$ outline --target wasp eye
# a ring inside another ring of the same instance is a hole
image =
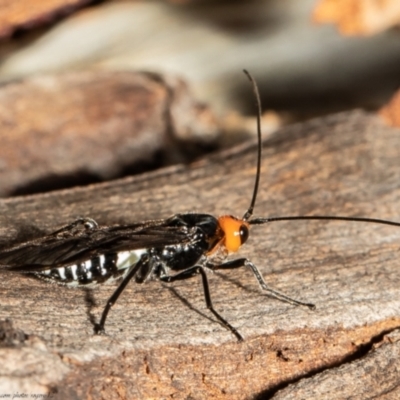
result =
[[[244,244],[247,240],[249,236],[249,230],[247,226],[243,224],[240,227],[239,233],[241,242],[241,244]]]

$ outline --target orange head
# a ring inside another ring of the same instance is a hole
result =
[[[225,215],[218,218],[218,222],[220,227],[224,234],[224,237],[222,243],[229,252],[237,252],[242,244],[244,244],[248,238],[249,234],[249,223],[229,215]]]

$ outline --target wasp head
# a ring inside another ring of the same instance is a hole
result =
[[[249,236],[249,223],[235,217],[229,215],[225,215],[218,218],[218,223],[220,227],[224,234],[223,243],[226,248],[229,252],[237,252],[241,246],[246,242]]]

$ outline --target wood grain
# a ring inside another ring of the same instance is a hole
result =
[[[400,232],[397,228],[358,223],[297,221],[254,227],[248,242],[239,255],[250,257],[259,267],[270,286],[298,299],[315,303],[318,309],[311,311],[280,302],[262,294],[252,274],[245,269],[210,275],[210,284],[214,305],[245,338],[245,343],[238,343],[206,310],[199,279],[164,286],[158,282],[129,286],[110,313],[105,336],[94,336],[92,321],[97,320],[113,287],[105,286],[88,293],[47,284],[25,277],[3,274],[0,284],[0,318],[12,320],[15,329],[28,335],[27,340],[17,346],[0,348],[0,359],[7,361],[0,366],[0,392],[18,390],[51,392],[54,398],[155,399],[164,398],[191,399],[301,398],[295,393],[306,393],[305,398],[323,398],[325,374],[335,374],[329,379],[341,382],[341,390],[335,398],[348,398],[357,394],[361,387],[352,384],[356,374],[372,369],[374,377],[370,382],[376,398],[384,398],[385,388],[399,386],[399,373],[386,374],[373,354],[379,351],[396,354],[397,341],[385,336],[400,326],[400,307],[398,259]],[[260,216],[320,214],[373,217],[400,220],[398,206],[400,199],[400,131],[386,126],[374,115],[352,111],[285,128],[265,142],[262,166],[262,181],[255,215]],[[0,201],[0,237],[2,246],[53,230],[79,216],[89,216],[101,223],[126,222],[165,217],[177,212],[198,211],[214,214],[243,214],[250,200],[255,168],[255,147],[254,142],[186,167],[180,166],[113,182],[40,195]]]
[[[210,109],[194,99],[184,81],[172,76],[139,72],[80,71],[55,75],[44,75],[14,82],[0,87],[0,197],[21,194],[29,194],[102,181],[145,169],[182,160],[194,153],[193,148],[210,145],[216,138],[218,130],[217,123]]]

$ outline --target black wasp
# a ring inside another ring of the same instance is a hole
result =
[[[191,278],[197,275],[201,276],[207,308],[211,311],[221,324],[233,333],[239,341],[244,340],[239,332],[231,325],[213,308],[206,271],[225,270],[249,267],[263,290],[278,299],[297,305],[301,305],[313,308],[314,304],[304,303],[290,298],[268,287],[257,267],[250,260],[243,258],[227,260],[228,254],[236,252],[248,239],[250,226],[285,220],[330,220],[357,221],[399,226],[400,223],[384,220],[369,218],[329,216],[288,216],[265,218],[252,218],[258,190],[260,177],[262,143],[261,138],[261,105],[258,90],[255,82],[248,72],[244,71],[252,83],[257,103],[257,123],[258,145],[257,168],[253,193],[249,208],[241,218],[225,215],[218,218],[207,214],[188,213],[174,215],[168,219],[154,220],[128,225],[99,226],[94,219],[86,218],[79,219],[46,236],[11,247],[0,252],[0,264],[2,268],[20,273],[27,273],[48,281],[72,287],[88,287],[116,280],[122,281],[109,299],[102,314],[100,322],[95,328],[96,333],[103,332],[108,313],[132,278],[137,283],[143,283],[151,279],[157,279],[167,283]]]

